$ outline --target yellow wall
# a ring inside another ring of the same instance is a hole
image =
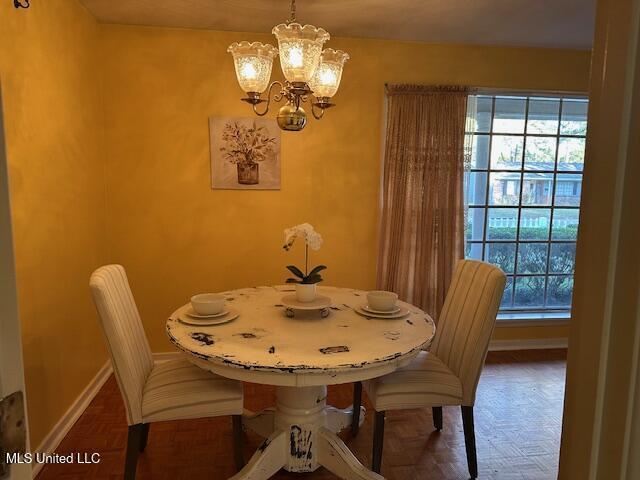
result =
[[[102,143],[102,102],[98,85],[100,60],[96,55],[99,27],[93,18],[73,0],[47,0],[33,3],[29,10],[14,10],[13,2],[5,1],[0,6],[0,81],[3,89],[4,115],[11,190],[19,301],[22,325],[26,381],[32,448],[36,447],[107,359],[88,289],[88,278],[92,270],[106,260],[104,166]]]
[[[212,115],[252,116],[248,105],[239,101],[240,95],[227,45],[245,39],[274,42],[270,35],[104,25],[101,56],[104,60],[105,132],[107,155],[108,225],[111,259],[126,265],[153,350],[169,350],[163,331],[164,318],[177,306],[187,301],[191,293],[280,282],[286,277],[285,264],[300,262],[302,251],[282,252],[282,228],[308,220],[325,236],[325,245],[311,260],[328,264],[326,283],[371,289],[375,283],[384,82],[460,84],[489,87],[586,91],[588,84],[589,52],[555,50],[432,45],[357,39],[331,39],[330,46],[348,51],[352,57],[346,67],[340,92],[335,98],[336,105],[320,123],[312,119],[304,132],[282,134],[282,191],[212,191],[210,187],[209,146],[207,118]],[[497,331],[497,338],[567,337],[567,327],[544,327],[520,330],[511,328]],[[282,78],[278,67],[274,76]]]

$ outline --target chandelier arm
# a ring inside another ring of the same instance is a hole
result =
[[[282,99],[284,92],[284,86],[281,82],[276,80],[270,84],[267,93],[266,105],[264,110],[262,112],[258,111],[257,107],[258,103],[253,103],[253,110],[255,114],[259,116],[263,116],[268,113],[271,101],[280,102]],[[272,91],[275,86],[279,86],[280,90],[279,92],[272,96]]]
[[[315,103],[311,103],[312,107],[311,110],[313,115],[316,120],[318,120],[322,119],[324,114],[325,110],[324,108],[316,107],[316,105]],[[318,108],[320,112],[321,113],[316,113],[316,108]]]

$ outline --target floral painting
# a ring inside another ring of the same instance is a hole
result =
[[[280,189],[280,131],[275,120],[259,118],[223,117],[210,117],[210,123],[212,189]]]

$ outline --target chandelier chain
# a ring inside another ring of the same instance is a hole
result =
[[[287,23],[292,23],[296,21],[296,2],[295,0],[291,0],[290,5],[290,17]]]

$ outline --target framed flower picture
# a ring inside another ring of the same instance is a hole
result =
[[[251,117],[210,117],[209,122],[210,129],[211,171],[212,189],[262,189],[279,190],[281,182],[280,177],[280,150],[281,142],[280,131],[275,120]]]

